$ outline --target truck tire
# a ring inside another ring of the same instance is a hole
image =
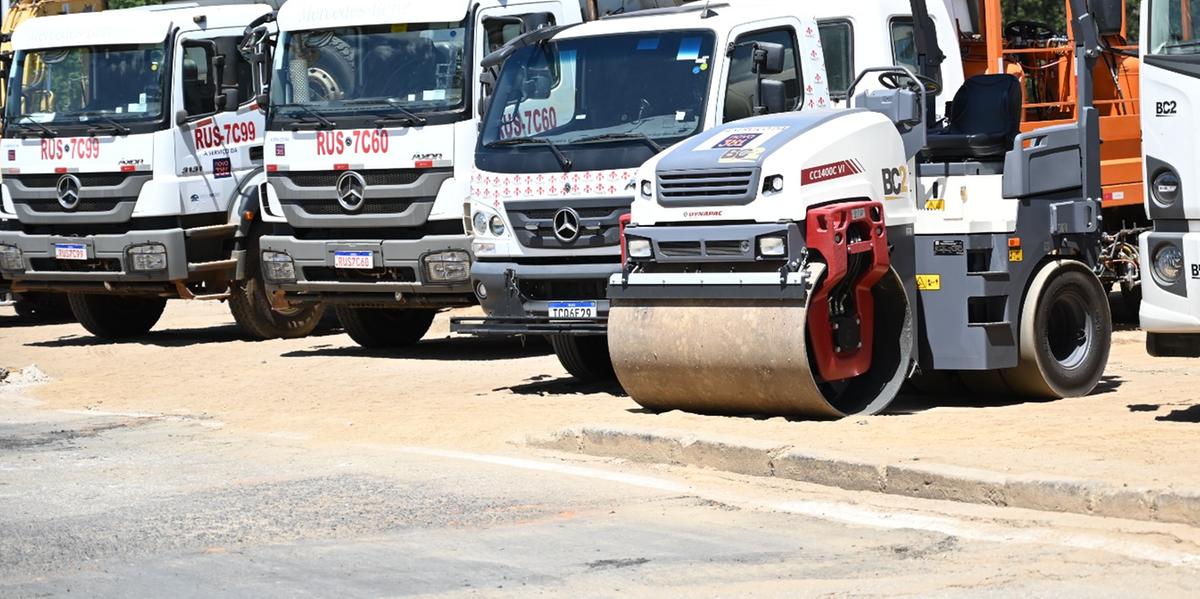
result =
[[[160,319],[167,302],[166,298],[154,298],[81,294],[71,293],[68,297],[70,308],[75,317],[84,328],[95,336],[106,339],[125,339],[143,335],[150,331]]]
[[[1096,276],[1078,264],[1068,261],[1060,261],[1046,265],[1034,278],[1021,311],[1018,367],[999,372],[1012,391],[1027,396],[1049,398],[1079,397],[1091,393],[1100,380],[1107,365],[1111,343],[1112,319],[1108,297]]]
[[[72,312],[66,295],[57,293],[27,293],[14,296],[15,301],[14,308],[18,316],[25,319],[46,323],[64,322],[72,319]]]
[[[607,336],[602,335],[588,336],[570,336],[556,335],[549,337],[552,347],[562,366],[574,377],[584,382],[614,381],[616,377],[609,351]]]
[[[303,338],[311,334],[321,322],[325,309],[322,304],[315,302],[306,302],[286,310],[280,310],[273,308],[264,286],[257,275],[240,284],[235,284],[231,292],[229,304],[230,311],[241,329],[256,340],[285,339]]]
[[[417,310],[407,310],[383,308],[361,308],[336,306],[335,310],[339,321],[347,334],[362,347],[370,349],[401,348],[413,345],[420,341],[431,327],[438,310],[421,309]]]

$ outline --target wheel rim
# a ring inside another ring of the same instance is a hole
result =
[[[1051,356],[1065,369],[1074,369],[1080,366],[1091,352],[1093,342],[1093,318],[1084,299],[1078,292],[1066,291],[1054,298],[1047,315],[1047,341]]]

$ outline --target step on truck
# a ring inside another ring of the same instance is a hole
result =
[[[475,304],[469,280],[471,257],[463,212],[469,181],[481,92],[478,67],[483,57],[515,37],[537,28],[578,22],[581,18],[578,0],[454,0],[340,1],[334,11],[326,0],[292,0],[281,9],[270,100],[266,160],[269,182],[261,210],[266,229],[258,241],[264,285],[279,309],[315,300],[329,304],[353,340],[366,347],[397,347],[417,342],[428,330],[438,310]]]
[[[587,380],[612,378],[606,336],[609,304],[604,296],[609,276],[620,271],[619,223],[639,192],[635,169],[665,148],[712,127],[756,115],[823,108],[843,99],[853,78],[851,65],[892,64],[895,58],[914,60],[914,16],[908,0],[817,6],[748,1],[691,4],[609,17],[576,27],[530,35],[488,60],[503,67],[479,140],[469,209],[474,233],[472,283],[487,316],[454,319],[452,330],[479,335],[547,335],[562,365],[575,377]],[[939,2],[921,17],[936,19],[949,62],[960,63],[953,26],[945,6]],[[949,68],[943,83],[952,96],[962,83],[961,75]]]
[[[264,116],[256,102],[261,83],[250,56],[239,48],[245,29],[271,17],[273,5],[254,2],[181,2],[149,7],[37,18],[18,27],[11,38],[14,51],[0,160],[3,176],[3,211],[8,220],[0,234],[0,270],[17,292],[68,292],[71,311],[86,329],[100,337],[121,338],[145,333],[158,321],[168,298],[229,300],[234,316],[247,332],[258,337],[294,336],[311,330],[320,318],[319,306],[304,306],[287,313],[256,309],[270,304],[260,290],[241,284],[256,268],[245,247],[258,205],[256,177],[261,177]]]
[[[1200,121],[1195,109],[1195,99],[1200,97],[1200,5],[1186,0],[1147,0],[1142,3],[1141,80],[1145,109],[1143,113],[1145,180],[1149,184],[1144,208],[1154,227],[1139,238],[1144,294],[1140,310],[1141,327],[1147,332],[1147,351],[1153,356],[1200,357],[1200,193],[1200,154],[1194,142],[1196,129]]]
[[[1085,0],[1072,0],[1079,120],[1019,133],[1021,90],[1017,77],[1005,74],[969,78],[953,102],[968,127],[939,128],[924,97],[937,83],[930,37],[918,35],[918,73],[899,66],[863,70],[857,80],[875,79],[886,88],[853,94],[853,110],[806,112],[755,118],[697,136],[641,167],[629,226],[624,229],[625,269],[610,279],[609,349],[618,378],[632,399],[649,410],[828,418],[877,413],[889,406],[911,375],[918,389],[963,388],[982,394],[1060,397],[1090,394],[1105,371],[1111,336],[1111,316],[1105,290],[1096,274],[1102,238],[1099,117],[1092,104],[1091,79],[1101,48],[1095,21]]]

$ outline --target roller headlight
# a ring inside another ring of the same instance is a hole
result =
[[[786,240],[781,236],[767,236],[759,238],[758,242],[760,254],[765,257],[785,257],[787,253],[787,247]]]
[[[641,195],[645,198],[651,198],[653,195],[653,185],[651,181],[647,180],[642,180],[640,187]]]
[[[1155,276],[1164,284],[1173,285],[1181,279],[1184,269],[1184,256],[1182,251],[1178,246],[1171,244],[1165,244],[1156,249],[1153,256],[1153,268]]]
[[[488,233],[488,216],[486,213],[478,212],[473,216],[473,226],[476,233],[481,235]]]
[[[627,248],[629,257],[637,259],[648,259],[652,257],[652,252],[651,243],[648,239],[632,238],[627,240]]]
[[[764,183],[764,191],[774,193],[778,193],[784,191],[784,179],[782,175],[775,175],[766,179]]]
[[[1174,205],[1180,197],[1181,182],[1178,176],[1172,171],[1167,170],[1162,172],[1155,176],[1151,185],[1151,194],[1158,204],[1163,207],[1169,207]]]
[[[498,216],[492,216],[490,220],[490,230],[493,236],[500,237],[506,233],[506,228],[502,219]]]

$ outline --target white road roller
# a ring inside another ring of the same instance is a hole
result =
[[[911,376],[926,387],[952,380],[978,392],[1053,397],[1088,395],[1107,366],[1112,321],[1106,295],[1094,272],[1100,241],[1099,134],[1091,90],[1092,72],[1099,50],[1097,30],[1084,0],[1072,0],[1081,109],[1077,122],[1018,134],[1022,90],[1014,76],[998,75],[971,78],[953,99],[956,128],[939,128],[925,99],[937,81],[902,67],[865,70],[858,79],[876,78],[889,89],[852,94],[854,109],[766,116],[729,124],[676,145],[640,168],[630,224],[623,232],[626,266],[608,284],[610,353],[618,378],[632,398],[647,409],[823,418],[876,413],[888,406]],[[920,47],[919,55],[936,54],[936,48]]]

